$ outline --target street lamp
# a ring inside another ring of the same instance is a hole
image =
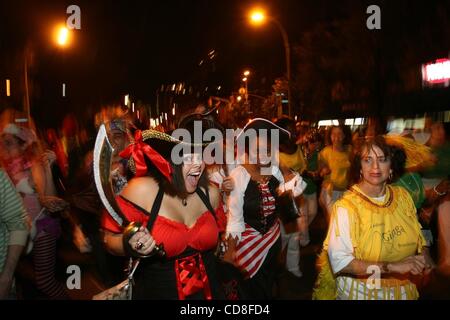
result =
[[[54,33],[54,40],[58,46],[63,48],[64,47],[68,46],[70,43],[70,32],[68,28],[63,25],[60,25],[56,27]]]
[[[68,35],[69,33],[67,28],[64,27],[59,30],[57,42],[60,46],[64,47],[68,42]]]
[[[259,8],[251,10],[249,16],[251,24],[257,26],[263,24],[267,20],[273,22],[277,27],[281,33],[283,40],[285,50],[286,68],[287,77],[288,85],[288,114],[290,118],[292,114],[292,102],[291,89],[290,52],[290,48],[288,36],[284,28],[278,20],[270,16],[267,16],[264,10]]]

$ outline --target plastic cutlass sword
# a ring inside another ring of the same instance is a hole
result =
[[[106,129],[104,124],[102,124],[99,129],[96,140],[94,150],[94,173],[95,183],[101,200],[104,206],[113,219],[122,227],[125,227],[125,219],[115,199],[115,195],[113,191],[110,172],[111,172],[111,161],[114,150],[108,139]]]

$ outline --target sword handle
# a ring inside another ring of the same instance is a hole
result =
[[[150,254],[145,256],[139,255],[133,248],[132,250],[129,244],[129,241],[134,234],[139,230],[142,225],[140,222],[132,222],[124,229],[123,236],[123,240],[124,248],[127,248],[128,253],[131,253],[131,255],[141,258],[146,258],[151,257],[155,255],[162,257],[166,256],[166,253],[164,249],[164,245],[161,243],[162,244],[157,244]]]
[[[160,244],[155,246],[155,247],[152,252],[151,252],[149,256],[152,256],[153,254],[157,254],[158,256],[163,257],[166,255],[166,252],[165,252],[163,243]]]

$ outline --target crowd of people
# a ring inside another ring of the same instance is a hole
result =
[[[255,118],[242,125],[234,141],[243,143],[245,149],[240,161],[207,163],[199,153],[218,141],[206,140],[188,142],[174,138],[169,130],[141,128],[123,114],[101,112],[91,126],[81,127],[74,116],[67,116],[59,129],[39,130],[29,121],[21,122],[13,111],[2,113],[0,134],[0,299],[28,299],[31,286],[43,299],[69,299],[66,288],[57,276],[58,248],[62,241],[71,243],[79,252],[92,255],[101,282],[106,289],[126,278],[124,270],[131,258],[138,262],[134,274],[132,299],[274,299],[277,274],[284,269],[300,279],[304,274],[299,265],[301,249],[310,243],[310,226],[319,214],[326,218],[327,232],[317,263],[319,270],[315,286],[311,290],[313,299],[419,299],[421,287],[416,283],[434,271],[450,279],[450,157],[448,123],[431,122],[420,132],[386,133],[383,126],[369,124],[366,128],[352,131],[349,126],[312,127],[285,117],[274,119]],[[113,149],[110,178],[116,201],[125,224],[119,224],[103,206],[94,180],[93,153],[96,131],[101,123],[105,124]],[[220,124],[207,107],[201,106],[179,121],[177,127],[194,134],[195,123],[201,123],[203,130],[211,128],[224,132],[226,125]],[[181,164],[173,160],[172,151],[180,144],[184,145]],[[277,149],[273,150],[272,132],[277,132]],[[257,135],[249,137],[245,134],[253,130]],[[273,151],[279,162],[272,162]],[[231,142],[221,141],[225,147]]]

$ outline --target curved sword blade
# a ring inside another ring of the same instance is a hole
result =
[[[95,183],[101,200],[104,206],[113,219],[121,226],[124,226],[124,216],[119,207],[116,201],[112,185],[110,171],[111,173],[111,163],[112,155],[114,150],[109,141],[104,123],[103,123],[99,129],[96,140],[94,150],[94,173]]]

